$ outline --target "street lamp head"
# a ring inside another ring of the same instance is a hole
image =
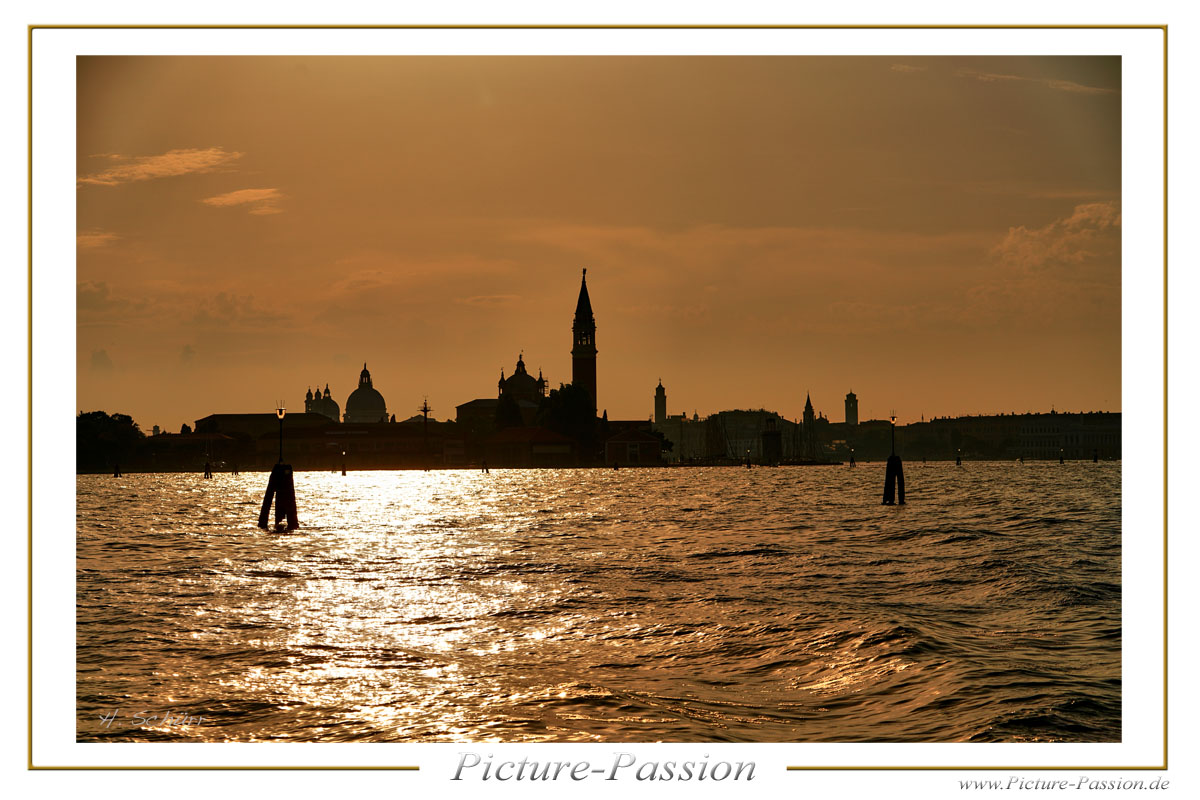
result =
[[[890,420],[893,425],[894,425],[897,419],[897,417],[895,413],[894,413],[890,415]]]
[[[286,412],[286,408],[282,407],[276,408],[276,415],[280,420],[284,419]]]

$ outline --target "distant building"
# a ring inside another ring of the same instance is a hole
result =
[[[721,458],[744,461],[748,458],[755,462],[774,462],[802,458],[801,445],[802,429],[795,422],[786,419],[775,412],[763,409],[749,410],[734,409],[719,412],[704,419],[706,458]],[[774,447],[777,442],[781,452],[775,452]]]
[[[858,399],[854,392],[850,391],[845,398],[845,424],[850,427],[857,426],[859,418],[858,413]]]
[[[374,388],[370,374],[364,362],[358,387],[347,398],[344,422],[358,424],[386,422],[388,418],[385,401],[382,395]]]
[[[319,387],[317,392],[313,393],[310,387],[305,397],[305,413],[311,413],[320,414],[336,422],[341,419],[340,407],[332,397],[327,383],[322,396]]]
[[[279,436],[280,422],[276,414],[272,412],[251,414],[212,414],[195,421],[195,434],[225,434],[246,439],[257,439],[264,436]],[[304,413],[302,414],[287,414],[284,421],[285,437],[300,429],[327,427],[330,421],[324,415]]]
[[[770,416],[765,419],[765,427],[761,434],[761,460],[767,464],[778,464],[783,458],[782,434],[777,423],[777,417]]]
[[[654,420],[656,425],[661,425],[665,422],[667,417],[665,389],[660,380],[655,391],[654,409]]]
[[[1117,412],[1051,413],[1008,414],[955,417],[941,417],[897,427],[897,449],[904,457],[951,459],[959,456],[976,459],[1063,459],[1080,460],[1121,458],[1121,414]],[[876,441],[869,443],[866,431],[858,437],[860,453],[867,449],[878,455],[887,440],[881,432],[870,436]]]
[[[803,441],[803,448],[802,457],[806,460],[816,460],[820,453],[817,436],[815,412],[810,396],[806,394],[806,402],[803,413],[803,427],[802,431]]]
[[[677,415],[665,415],[663,421],[654,423],[653,430],[663,435],[673,448],[664,455],[672,462],[686,462],[704,458],[708,456],[707,441],[707,423],[696,415],[689,419],[685,413]]]
[[[695,412],[690,418],[686,414],[670,415],[664,413],[664,420],[654,423],[653,431],[663,435],[673,447],[662,455],[672,463],[706,462],[742,462],[748,458],[757,463],[775,463],[802,458],[802,430],[800,425],[773,412],[758,408],[758,410],[725,410],[701,419]]]

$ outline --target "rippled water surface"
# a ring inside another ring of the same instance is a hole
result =
[[[77,477],[77,734],[80,741],[1120,741],[1120,463],[906,464],[908,506],[882,507],[883,464],[832,467],[386,472],[296,474],[301,530],[279,534],[254,527],[268,475]]]

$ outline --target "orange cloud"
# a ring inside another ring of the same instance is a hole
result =
[[[160,155],[135,157],[123,163],[94,174],[78,178],[77,185],[91,185],[114,186],[126,183],[196,173],[211,172],[243,156],[241,152],[230,152],[218,147],[202,149],[186,149],[172,150]],[[106,154],[112,161],[126,157]]]
[[[82,232],[77,234],[77,248],[82,249],[93,249],[109,245],[120,238],[114,234],[97,231],[91,231],[87,232]]]
[[[1094,261],[1103,261],[1112,265],[1119,265],[1121,215],[1116,203],[1110,201],[1077,205],[1070,216],[1053,222],[1040,228],[1029,229],[1024,226],[1010,228],[1006,236],[993,250],[993,254],[1003,263],[1028,272],[1038,272],[1057,267],[1080,265]]]
[[[282,213],[282,209],[278,208],[277,203],[283,196],[278,189],[272,188],[248,189],[239,190],[201,200],[204,204],[216,207],[226,207],[244,205],[250,205],[248,213],[256,215],[262,215]]]

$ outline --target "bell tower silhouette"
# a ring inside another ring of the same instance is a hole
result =
[[[584,269],[573,325],[572,372],[572,383],[586,387],[591,395],[593,412],[597,407],[597,385],[596,370],[595,323],[586,283],[586,267]]]

